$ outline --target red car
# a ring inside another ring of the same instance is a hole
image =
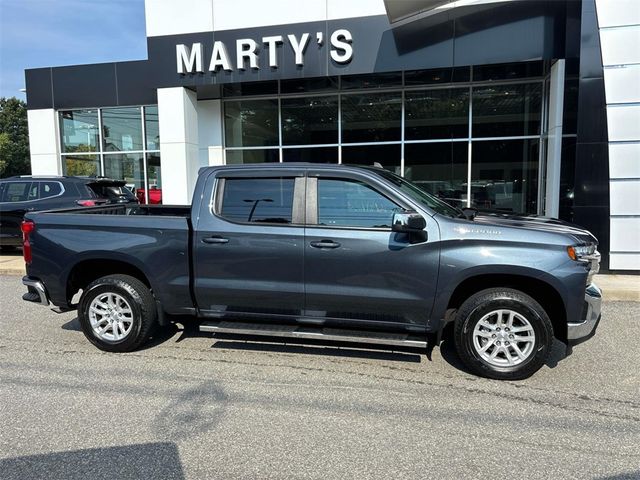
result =
[[[162,204],[162,189],[152,187],[149,190],[149,199],[148,204]],[[136,194],[138,201],[142,204],[146,203],[146,189],[137,189]]]

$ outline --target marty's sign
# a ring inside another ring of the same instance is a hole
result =
[[[221,69],[227,71],[251,69],[259,70],[259,51],[261,47],[268,49],[269,68],[278,68],[278,46],[285,43],[285,38],[281,35],[262,37],[262,46],[252,38],[236,39],[236,55],[233,64],[223,41],[214,41],[210,57],[205,57],[205,51],[202,43],[193,43],[190,47],[184,44],[176,44],[177,72],[181,74],[205,72],[204,59],[208,59],[208,72],[215,72]],[[338,29],[331,34],[329,41],[331,47],[329,54],[335,63],[344,64],[349,63],[353,56],[352,35],[347,29]],[[305,52],[311,40],[311,34],[305,33],[298,37],[293,34],[286,35],[286,41],[293,50],[296,65],[303,66]],[[314,39],[321,48],[324,43],[324,32],[317,32]]]

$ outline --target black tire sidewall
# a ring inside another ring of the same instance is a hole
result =
[[[88,287],[87,291],[83,293],[79,306],[79,319],[84,334],[89,341],[101,349],[111,351],[125,351],[129,349],[131,345],[137,343],[142,327],[142,300],[139,295],[132,286],[127,284],[121,280],[107,278],[96,281]],[[97,337],[91,325],[89,318],[89,309],[92,301],[98,296],[105,293],[115,293],[126,299],[132,310],[132,316],[133,324],[132,329],[124,339],[117,341],[110,341]]]
[[[550,323],[543,309],[530,297],[522,298],[518,295],[503,294],[497,297],[488,292],[486,295],[479,295],[474,302],[461,312],[464,316],[456,338],[460,355],[465,363],[476,373],[491,378],[516,380],[526,378],[536,372],[545,362],[550,349],[553,336]],[[473,331],[478,321],[488,313],[500,309],[507,309],[512,310],[522,315],[529,321],[533,328],[535,336],[534,352],[522,363],[514,366],[502,367],[491,365],[484,360],[476,350],[473,344]]]

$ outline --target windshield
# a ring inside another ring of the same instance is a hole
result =
[[[454,218],[464,217],[462,211],[431,195],[398,175],[383,169],[370,169],[392,183],[413,200],[440,214]]]

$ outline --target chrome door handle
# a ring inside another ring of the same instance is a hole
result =
[[[325,248],[332,249],[340,247],[340,243],[335,242],[331,240],[322,240],[320,241],[314,241],[310,242],[310,245],[315,248]]]
[[[225,244],[229,242],[229,239],[218,236],[210,236],[212,237],[207,237],[202,239],[203,244],[204,243],[211,244]]]

